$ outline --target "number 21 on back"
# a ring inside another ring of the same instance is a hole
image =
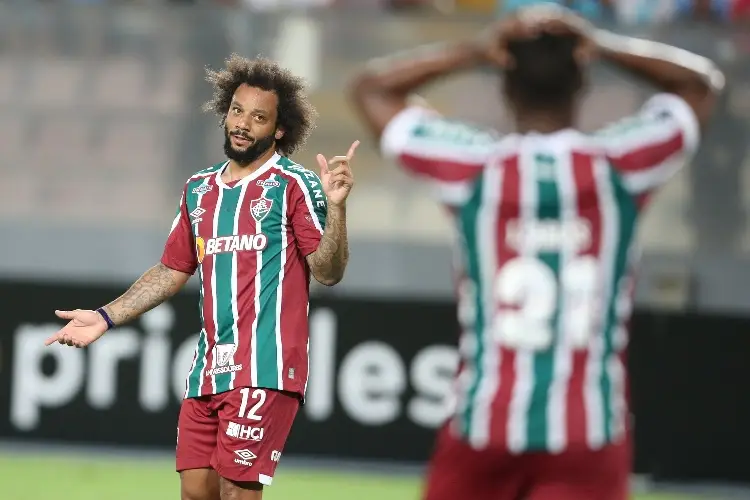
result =
[[[598,262],[594,256],[580,256],[566,262],[561,269],[559,277],[555,275],[553,269],[542,261],[531,257],[519,257],[511,259],[502,266],[497,274],[494,289],[494,297],[498,306],[493,324],[493,333],[497,341],[507,348],[523,350],[545,350],[551,347],[556,335],[562,335],[558,342],[563,342],[573,349],[586,349],[595,329],[601,324],[599,301],[601,297],[598,278]]]

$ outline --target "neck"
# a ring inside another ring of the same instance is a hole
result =
[[[576,121],[575,112],[572,107],[557,109],[546,109],[542,110],[532,109],[528,109],[520,110],[516,115],[515,123],[517,132],[523,134],[531,132],[536,132],[546,134],[574,127]]]
[[[241,164],[234,160],[230,160],[228,167],[224,172],[225,182],[230,182],[240,180],[245,177],[254,173],[259,168],[265,164],[275,153],[275,148],[271,147],[257,159],[252,162],[245,164]]]

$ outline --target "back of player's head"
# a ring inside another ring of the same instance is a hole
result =
[[[308,99],[304,80],[271,60],[263,58],[247,59],[233,53],[226,62],[225,68],[218,71],[207,69],[207,81],[212,84],[214,90],[212,99],[204,105],[204,110],[216,113],[221,119],[222,126],[229,110],[235,92],[242,83],[268,91],[272,91],[278,96],[277,119],[276,126],[284,131],[284,136],[276,141],[277,149],[286,155],[290,155],[304,145],[314,126],[316,111]]]
[[[553,35],[545,33],[534,39],[513,41],[509,43],[508,49],[514,63],[512,67],[505,71],[505,93],[514,102],[528,108],[539,108],[565,106],[571,104],[577,92],[581,89],[583,82],[582,70],[575,59],[574,53],[579,40],[575,35]]]

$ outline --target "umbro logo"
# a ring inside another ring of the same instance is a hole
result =
[[[203,215],[206,211],[206,210],[200,207],[198,207],[189,214],[192,219],[192,223],[195,224],[201,221],[201,215]]]
[[[258,457],[253,452],[247,449],[238,450],[234,451],[234,452],[239,458],[234,459],[234,462],[241,465],[244,465],[249,467],[254,464],[250,461]]]

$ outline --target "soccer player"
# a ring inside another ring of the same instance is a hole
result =
[[[441,431],[430,464],[424,496],[425,500],[625,500],[630,467],[625,349],[632,302],[636,223],[652,194],[689,160],[698,146],[700,130],[708,121],[715,93],[723,86],[723,76],[711,61],[676,48],[596,30],[580,18],[560,8],[531,7],[501,21],[477,41],[442,44],[372,62],[352,83],[353,100],[365,122],[378,138],[384,154],[427,183],[453,219],[458,234],[457,277],[461,360],[456,382],[456,410]],[[482,65],[494,66],[502,76],[506,103],[514,115],[517,132],[503,137],[442,116],[409,96],[419,88],[447,75]],[[594,54],[660,90],[635,113],[590,136],[575,129],[575,122],[588,64]]]
[[[349,164],[359,142],[353,143],[347,155],[329,160],[318,154],[321,177],[288,159],[306,140],[314,125],[314,109],[308,101],[301,80],[268,59],[248,60],[233,54],[222,71],[208,71],[208,81],[214,86],[214,98],[204,107],[220,116],[225,136],[224,150],[228,160],[193,174],[185,183],[177,212],[160,262],[138,279],[124,295],[96,310],[55,311],[58,317],[71,321],[46,341],[47,346],[55,342],[82,348],[99,339],[106,331],[134,319],[173,296],[197,270],[200,280],[201,330],[179,415],[176,467],[181,476],[181,500],[260,500],[263,486],[271,484],[276,466],[305,392],[308,376],[308,307],[310,274],[324,285],[333,286],[342,279],[348,260],[346,201],[354,183]]]

